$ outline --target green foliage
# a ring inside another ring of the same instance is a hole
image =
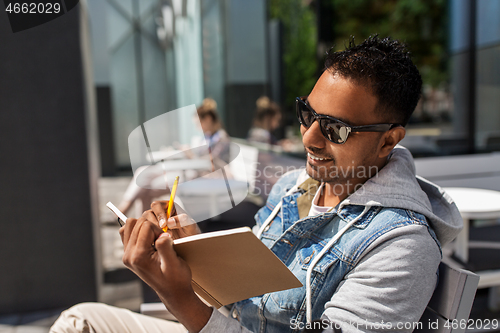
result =
[[[291,109],[293,105],[296,96],[308,94],[312,89],[316,80],[317,64],[316,54],[317,44],[317,32],[315,15],[313,10],[304,0],[270,0],[270,18],[280,20],[284,27],[283,59],[284,67],[285,101],[286,109]]]
[[[390,36],[403,41],[408,44],[413,60],[421,72],[424,83],[435,87],[448,79],[447,56],[447,28],[448,24],[447,15],[447,0],[322,0],[330,1],[333,6],[335,14],[333,27],[335,35],[335,49],[340,50],[344,48],[344,43],[352,35],[359,42],[370,36],[377,33],[382,37]]]
[[[389,36],[407,43],[412,54],[412,58],[422,74],[424,83],[436,87],[448,80],[447,52],[448,40],[447,0],[289,0],[269,0],[269,6],[270,18],[280,20],[284,26],[284,53],[283,51],[286,106],[291,107],[295,96],[309,93],[313,88],[317,75],[318,68],[321,68],[323,59],[318,59],[317,26],[315,12],[318,1],[333,8],[334,16],[328,26],[332,29],[335,37],[331,44],[335,50],[343,50],[350,36],[354,36],[356,41],[360,42],[371,35],[377,34],[381,37]]]

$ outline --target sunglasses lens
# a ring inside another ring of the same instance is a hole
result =
[[[301,124],[306,127],[310,127],[316,119],[316,116],[318,117],[320,127],[323,135],[329,140],[334,143],[341,144],[345,143],[350,132],[350,128],[342,123],[333,119],[327,118],[324,116],[314,115],[312,109],[301,99],[297,98],[296,103],[296,110],[298,119]]]
[[[303,101],[298,101],[297,104],[297,114],[301,123],[305,126],[307,127],[311,126],[315,119],[313,114],[312,113],[312,112]]]
[[[322,119],[321,124],[321,128],[325,136],[331,141],[335,143],[342,144],[347,140],[348,134],[348,128],[344,125],[338,122],[333,121],[329,119]]]

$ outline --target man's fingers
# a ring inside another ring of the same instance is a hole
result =
[[[155,250],[154,243],[158,236],[163,233],[163,232],[156,222],[149,221],[141,217],[136,223],[128,241],[123,258],[124,264],[135,272],[146,267],[151,257]]]
[[[176,215],[170,218],[167,222],[167,226],[172,229],[175,229],[184,227],[195,224],[197,223],[188,215],[183,213],[182,214]]]
[[[137,219],[131,218],[127,218],[127,222],[124,226],[120,228],[119,232],[122,239],[122,243],[124,244],[124,248],[126,248],[130,238],[130,236],[137,222]]]
[[[158,252],[163,262],[167,263],[169,265],[176,264],[178,260],[179,260],[175,251],[173,248],[173,240],[170,234],[166,233],[162,233],[156,241],[155,245]]]
[[[136,248],[141,249],[148,251],[148,252],[152,250],[156,239],[163,233],[162,229],[154,222],[149,221],[145,220],[142,225],[138,233],[137,237]]]
[[[146,220],[142,217],[137,220],[136,220],[135,224],[132,228],[130,235],[128,239],[127,245],[124,244],[124,248],[126,252],[129,247],[135,247],[139,234],[140,231],[143,225]]]
[[[124,244],[124,240],[125,226],[123,226],[119,229],[119,233],[121,238],[122,244]]]
[[[154,201],[151,205],[151,209],[154,214],[155,215],[160,226],[162,229],[165,225],[166,221],[166,210],[168,206],[168,201],[165,201],[161,200],[163,201]]]
[[[141,216],[147,220],[154,222],[158,222],[159,221],[157,215],[151,210],[146,210]]]

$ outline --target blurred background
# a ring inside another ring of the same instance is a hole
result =
[[[167,112],[193,104],[200,108],[206,98],[212,99],[220,129],[242,147],[250,183],[248,198],[234,209],[199,224],[206,231],[252,224],[254,213],[262,206],[273,183],[286,169],[304,167],[305,157],[294,109],[294,97],[308,94],[322,71],[325,52],[343,50],[351,35],[358,43],[372,34],[406,41],[424,80],[423,96],[407,127],[407,136],[402,142],[417,159],[417,172],[443,186],[500,190],[500,0],[86,0],[57,20],[13,34],[5,14],[0,18],[0,132],[0,217],[0,331],[14,332],[23,325],[43,333],[62,309],[78,302],[97,300],[138,310],[141,303],[155,296],[121,265],[121,244],[117,233],[118,223],[103,205],[109,201],[126,208],[130,216],[135,216],[153,199],[169,193],[136,193],[128,146],[128,134],[144,123]],[[497,318],[500,276],[478,291],[472,314],[480,318]],[[462,267],[495,272],[500,266],[499,246],[495,246],[474,256],[470,248],[469,257],[456,262]],[[493,214],[485,219],[471,219],[471,228],[496,228],[500,217]],[[179,115],[176,136],[189,135],[190,129]],[[480,234],[499,235],[496,229],[480,229]],[[489,258],[487,263],[476,264],[475,258]],[[162,151],[180,147],[162,147]],[[232,177],[239,180],[237,170]]]
[[[88,0],[94,79],[98,100],[109,100],[108,109],[98,108],[99,118],[108,113],[112,121],[106,133],[112,140],[101,139],[101,153],[116,158],[107,165],[110,174],[129,166],[126,136],[137,125],[164,112],[191,104],[199,105],[205,96],[215,99],[225,127],[231,137],[245,138],[251,125],[257,98],[265,94],[281,106],[284,115],[276,136],[280,138],[297,135],[297,125],[293,108],[295,96],[308,95],[322,69],[325,54],[333,45],[333,50],[342,50],[350,35],[360,41],[374,33],[406,41],[424,80],[424,95],[408,127],[408,145],[414,154],[421,156],[482,152],[494,150],[500,139],[498,65],[499,37],[498,0],[476,1],[474,10],[469,1],[344,1],[340,0],[322,1],[289,0],[219,1],[95,1]],[[105,141],[110,151],[102,149]]]

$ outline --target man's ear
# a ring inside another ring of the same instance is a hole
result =
[[[404,138],[406,133],[406,129],[402,126],[398,126],[388,131],[383,135],[382,140],[382,145],[379,151],[379,158],[383,158],[387,157],[394,147]]]

